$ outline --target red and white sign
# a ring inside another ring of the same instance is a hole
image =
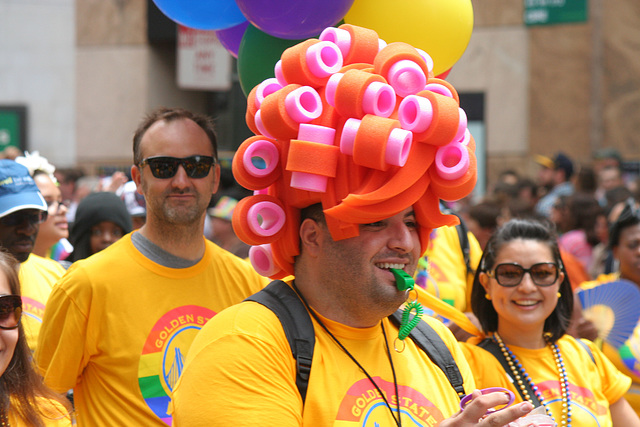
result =
[[[177,65],[177,73],[178,87],[186,89],[191,89],[221,91],[229,90],[231,85],[232,57],[217,39],[214,31],[197,30],[179,25],[178,30]]]

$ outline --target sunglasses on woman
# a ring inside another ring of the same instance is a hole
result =
[[[499,285],[506,287],[514,287],[520,285],[525,273],[529,273],[532,280],[535,285],[543,287],[550,286],[554,284],[558,278],[559,274],[559,268],[557,264],[550,262],[536,263],[527,269],[516,263],[505,263],[497,265],[492,271],[485,271],[489,277],[495,278]]]
[[[138,164],[139,168],[142,168],[146,165],[148,165],[154,177],[160,179],[168,179],[175,176],[181,164],[189,178],[203,178],[207,176],[215,159],[211,156],[203,156],[197,155],[184,158],[180,158],[165,156],[157,156],[144,159]]]
[[[2,295],[0,298],[0,329],[9,330],[14,329],[18,327],[22,312],[22,301],[20,296],[14,295]]]

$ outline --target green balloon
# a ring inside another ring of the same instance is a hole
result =
[[[245,96],[257,85],[268,78],[274,77],[274,66],[280,58],[282,54],[286,49],[299,43],[307,39],[297,40],[281,39],[267,34],[261,31],[254,26],[250,24],[247,28],[239,46],[238,55],[237,67],[240,84]]]

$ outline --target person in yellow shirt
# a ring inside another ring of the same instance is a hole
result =
[[[592,290],[602,285],[623,279],[640,287],[640,214],[635,201],[630,199],[624,205],[617,219],[611,226],[609,236],[609,245],[612,250],[614,257],[619,262],[619,270],[608,274],[602,274],[592,281],[585,282],[578,288],[578,292]],[[625,397],[640,417],[640,354],[639,350],[640,336],[640,321],[626,340],[619,348],[605,341],[601,341],[603,352],[622,372],[631,377],[632,383]],[[603,325],[595,323],[595,329],[602,328]]]
[[[556,235],[548,226],[536,220],[514,219],[501,226],[488,242],[475,277],[472,292],[472,308],[488,338],[482,340],[476,339],[462,345],[479,387],[501,386],[512,390],[519,401],[528,401],[537,406],[543,405],[547,412],[560,426],[606,426],[623,427],[640,426],[640,420],[624,397],[631,379],[619,371],[592,343],[577,340],[566,334],[573,305],[573,293],[562,263]]]
[[[35,370],[32,362],[31,353],[27,344],[22,322],[22,301],[20,297],[20,287],[17,272],[18,264],[14,258],[6,252],[0,251],[0,391],[0,425],[16,427],[71,427],[71,405],[64,397],[55,393],[44,385],[40,376]]]
[[[107,248],[73,264],[51,293],[44,317],[35,358],[47,385],[61,393],[73,387],[78,426],[165,426],[171,423],[171,417],[167,412],[170,394],[182,370],[185,356],[196,334],[208,320],[227,307],[239,302],[263,288],[265,282],[248,263],[205,239],[203,232],[206,209],[218,186],[217,141],[210,118],[181,109],[162,108],[153,111],[142,121],[134,136],[132,176],[147,203],[147,222],[138,230],[124,236]]]

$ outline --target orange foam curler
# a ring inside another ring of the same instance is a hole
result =
[[[407,150],[411,145],[411,133],[402,129],[398,120],[367,114],[362,120],[350,119],[345,122],[340,138],[340,148],[343,153],[352,155],[355,163],[359,165],[380,170],[387,170],[393,163],[389,162],[389,153],[393,148],[393,152],[403,152],[407,155]],[[400,166],[405,165],[401,162]]]
[[[288,48],[282,53],[281,60],[281,70],[286,82],[309,86],[317,88],[325,84],[330,76],[318,76],[313,73],[307,62],[307,52],[309,48],[321,42],[317,39],[308,39],[303,42]]]
[[[293,187],[309,191],[317,191],[322,192],[326,191],[327,179],[335,177],[338,157],[340,155],[338,146],[328,145],[316,142],[296,140],[291,140],[286,166],[286,170],[293,172],[291,184]]]
[[[451,96],[456,102],[459,106],[459,96],[456,90],[453,86],[452,84],[445,80],[438,78],[431,78],[427,80],[427,85],[439,85],[444,86],[447,90],[446,92],[447,96]]]
[[[453,140],[457,133],[460,117],[459,106],[455,99],[426,90],[418,93],[417,96],[421,96],[428,99],[431,104],[433,112],[431,122],[429,126],[425,131],[418,133],[414,133],[414,140],[433,145],[440,146],[446,145]]]
[[[258,135],[249,138],[242,143],[234,155],[232,163],[232,171],[235,178],[240,185],[251,190],[260,190],[267,187],[277,180],[281,173],[281,167],[278,167],[280,160],[280,144],[276,141]],[[254,165],[252,161],[256,157],[261,158],[264,162],[264,170]]]
[[[409,61],[415,63],[422,72],[424,79],[424,84],[426,84],[428,79],[429,71],[427,64],[418,51],[412,46],[408,44],[400,42],[395,42],[389,44],[379,52],[374,61],[374,72],[382,76],[393,85],[389,76],[394,66],[402,61]],[[424,88],[423,84],[416,92]]]
[[[273,242],[279,239],[283,234],[286,228],[287,220],[283,203],[278,199],[272,196],[263,194],[246,197],[239,201],[234,210],[232,221],[232,226],[235,232],[241,240],[251,245],[259,245]]]
[[[350,33],[351,39],[350,47],[348,52],[344,57],[343,63],[346,65],[354,63],[364,63],[373,64],[375,58],[379,51],[379,46],[380,46],[378,34],[373,30],[368,29],[347,24],[342,24],[338,28],[346,30]]]
[[[474,153],[467,147],[469,158],[469,167],[464,175],[454,180],[449,180],[443,179],[437,171],[435,167],[430,168],[429,173],[432,179],[431,188],[436,195],[441,199],[449,201],[462,199],[472,192],[477,180],[477,160]]]
[[[291,139],[296,137],[298,132],[299,124],[289,116],[286,110],[285,100],[288,95],[295,90],[300,88],[301,86],[297,84],[290,84],[278,91],[269,95],[264,99],[260,108],[262,123],[266,130],[276,139]]]
[[[335,99],[334,104],[337,112],[343,116],[361,119],[365,114],[364,108],[371,108],[365,100],[365,95],[374,82],[386,84],[385,79],[381,76],[357,69],[347,70],[340,79],[335,89]],[[392,103],[395,107],[395,98]]]

